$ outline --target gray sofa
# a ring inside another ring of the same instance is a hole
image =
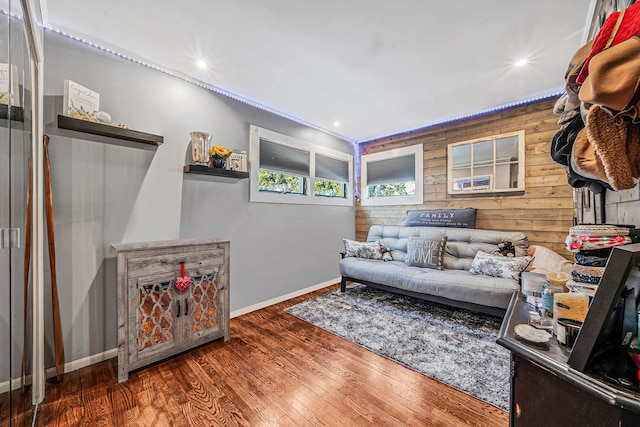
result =
[[[350,257],[343,257],[338,265],[342,276],[341,291],[346,292],[346,283],[350,281],[457,307],[465,308],[503,317],[513,292],[520,289],[519,280],[471,274],[469,270],[477,250],[492,253],[501,241],[512,241],[515,247],[517,256],[525,256],[529,245],[527,236],[520,232],[507,232],[491,230],[438,227],[413,227],[372,225],[369,230],[367,242],[381,241],[390,250],[394,261],[384,261]],[[419,237],[436,239],[447,236],[443,270],[407,266],[404,261],[407,249],[407,243],[410,237]]]

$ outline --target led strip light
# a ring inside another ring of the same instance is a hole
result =
[[[387,138],[410,134],[412,133],[426,130],[430,128],[445,124],[459,121],[483,115],[501,111],[547,99],[560,97],[564,92],[557,92],[537,97],[484,110],[478,112],[456,117],[449,119],[430,123],[426,125],[395,133],[380,136],[357,142],[360,144]]]

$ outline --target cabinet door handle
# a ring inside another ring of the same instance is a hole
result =
[[[180,310],[181,312],[180,305],[180,301],[178,301],[176,302],[177,306],[177,317],[180,317]]]
[[[189,308],[189,304],[188,299],[185,299],[185,310],[184,315],[187,315],[188,313]]]

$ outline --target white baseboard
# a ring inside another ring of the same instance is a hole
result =
[[[12,380],[3,381],[5,382],[0,383],[0,394],[2,394],[7,393],[10,389],[13,390],[17,390],[20,386],[20,378],[16,378]],[[31,375],[27,376],[25,381],[25,385],[29,385],[31,382]],[[14,383],[11,385],[9,384]]]
[[[95,354],[81,359],[65,363],[64,372],[67,373],[110,359],[117,356],[117,347],[104,352]],[[16,378],[11,381],[7,381],[0,383],[0,395],[10,390],[17,390],[20,386],[20,379]],[[56,367],[46,368],[45,372],[46,378],[51,378],[57,375]],[[25,377],[25,385],[31,384],[31,374]]]
[[[88,356],[84,358],[69,362],[65,364],[65,373],[68,373],[115,357],[117,357],[117,348],[113,348],[104,352]],[[52,367],[45,370],[46,376],[48,379],[56,375],[56,367]]]
[[[308,293],[333,285],[340,282],[342,278],[338,278],[327,281],[290,293],[259,303],[233,311],[229,314],[231,318],[237,317],[296,297]],[[65,363],[64,373],[68,373],[110,359],[117,356],[117,347],[109,350],[80,359]],[[20,379],[18,378],[0,383],[0,394],[6,393],[10,390],[17,390],[20,386]],[[50,378],[56,376],[56,368],[52,367],[45,370],[46,378]],[[31,384],[31,377],[29,374],[25,380],[25,385]]]
[[[278,297],[243,308],[235,310],[230,313],[230,317],[233,318],[276,304],[298,296],[306,294],[341,282],[341,277],[337,278],[321,283],[290,293]]]

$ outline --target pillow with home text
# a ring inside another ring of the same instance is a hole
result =
[[[405,258],[406,265],[411,266],[443,270],[443,262],[447,237],[444,236],[439,239],[432,239],[413,237],[410,238],[407,245],[407,254]]]

